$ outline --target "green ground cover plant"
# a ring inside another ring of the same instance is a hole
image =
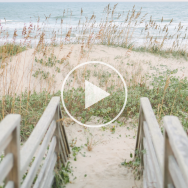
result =
[[[187,118],[188,110],[188,80],[185,78],[181,80],[173,76],[169,77],[165,75],[156,77],[152,80],[152,88],[146,85],[141,85],[139,84],[134,86],[128,87],[128,97],[126,107],[121,116],[122,117],[130,118],[138,117],[140,104],[139,97],[148,97],[150,101],[155,114],[160,122],[161,118],[166,115],[174,115],[179,117],[184,127],[185,131],[188,131],[188,116]],[[19,96],[14,95],[14,97],[7,95],[3,97],[0,101],[0,118],[3,119],[2,112],[4,110],[5,115],[12,113],[17,113],[21,114],[22,118],[21,125],[21,140],[23,141],[27,140],[28,137],[37,123],[49,102],[53,96],[60,96],[60,91],[56,93],[51,94],[46,91],[39,93],[35,92],[31,94],[28,101],[28,93],[26,92]],[[101,117],[105,121],[109,121],[113,116],[117,114],[116,110],[113,103],[111,103],[111,98],[107,98],[107,102],[101,103],[102,107],[99,105],[95,105],[91,113],[90,110],[82,112],[84,104],[84,91],[82,88],[78,88],[71,91],[66,91],[64,95],[64,100],[67,101],[66,105],[69,109],[71,113],[77,117],[81,117],[83,122],[88,121],[91,116],[97,116]],[[113,100],[120,102],[124,101],[124,97],[122,98],[123,91],[119,91],[113,95]],[[61,106],[63,115],[67,117],[67,115],[62,106]]]

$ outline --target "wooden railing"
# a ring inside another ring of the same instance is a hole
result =
[[[163,137],[161,132],[157,121],[149,101],[148,98],[141,98],[141,103],[140,107],[139,120],[138,130],[137,137],[136,146],[136,150],[141,151],[139,152],[141,159],[141,168],[145,167],[144,168],[143,171],[144,177],[143,184],[144,182],[144,187],[162,187],[162,183],[163,161]],[[143,155],[142,151],[145,149],[147,154]]]
[[[148,98],[141,98],[140,102],[141,101],[139,117],[139,121],[137,137],[136,146],[135,151],[136,149],[135,156],[140,154],[141,162],[140,169],[143,173],[143,187],[154,188],[165,188],[169,187],[184,188],[188,187],[188,139],[186,134],[184,130],[177,117],[171,116],[166,116],[163,118],[164,126],[164,138],[161,132],[160,128],[155,116]],[[145,154],[141,151],[146,150]]]
[[[165,116],[163,120],[165,128],[164,136],[165,138],[165,155],[164,161],[165,159],[164,168],[164,183],[165,187],[187,188],[188,186],[188,139],[186,134],[178,118],[173,116]]]
[[[60,97],[53,97],[27,141],[20,152],[20,126],[21,116],[16,114],[7,115],[0,124],[0,153],[4,150],[4,158],[0,164],[0,185],[5,180],[6,188],[27,188],[31,187],[38,188],[46,188],[51,187],[54,176],[53,171],[56,161],[59,166],[61,163],[66,164],[68,155],[70,154],[70,150],[64,126],[57,120],[62,119],[60,107]],[[177,117],[171,116],[167,116],[163,118],[164,126],[164,138],[161,132],[160,128],[155,116],[148,98],[141,98],[140,112],[139,117],[139,123],[135,150],[140,152],[134,152],[141,157],[141,171],[143,171],[143,188],[148,187],[165,188],[169,187],[184,188],[188,187],[188,139]],[[40,167],[43,157],[47,152],[47,156],[44,161],[41,169]],[[33,185],[33,182],[37,174],[37,179]],[[146,150],[146,154],[143,154],[142,150]],[[24,180],[21,178],[26,174]],[[49,150],[47,148],[50,143]],[[32,160],[35,155],[33,163]]]
[[[70,150],[66,134],[64,127],[58,119],[62,119],[62,116],[60,108],[60,97],[53,97],[47,107],[33,131],[21,150],[20,149],[20,126],[21,116],[14,114],[7,115],[0,124],[0,154],[3,150],[5,155],[3,160],[0,164],[0,184],[4,179],[6,183],[6,188],[28,188],[32,186],[35,188],[46,188],[51,187],[53,180],[54,176],[53,171],[55,164],[61,165],[61,163],[66,164],[68,155],[70,154]],[[43,158],[47,152],[47,156],[44,161],[41,170],[40,167]],[[33,186],[33,182],[36,176],[37,174],[37,178]],[[26,176],[23,181],[22,178],[25,174]],[[34,162],[31,161],[35,155]],[[50,143],[49,150],[47,148]],[[37,150],[37,154],[35,154]]]
[[[21,116],[19,115],[7,115],[0,124],[0,152],[4,151],[5,155],[4,159],[3,160],[0,165],[0,184],[6,177],[6,183],[7,181],[6,188],[16,187],[19,187],[19,183],[20,175],[19,171],[20,161],[20,153],[19,146],[20,148],[19,139],[19,135]]]

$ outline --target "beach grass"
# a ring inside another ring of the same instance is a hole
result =
[[[138,118],[140,103],[139,99],[142,97],[147,97],[149,98],[154,111],[160,123],[161,117],[168,115],[174,115],[179,117],[182,121],[185,131],[188,131],[188,119],[187,115],[188,109],[188,100],[187,96],[188,92],[187,90],[188,80],[184,79],[179,80],[179,79],[172,76],[170,78],[166,78],[166,76],[158,76],[160,77],[155,77],[155,81],[159,84],[153,84],[153,87],[151,88],[144,84],[140,85],[140,84],[128,87],[128,94],[127,103],[126,107],[121,116],[127,118]],[[35,92],[31,94],[28,101],[28,93],[27,91],[19,95],[12,97],[11,95],[7,95],[3,97],[4,105],[0,99],[0,112],[4,111],[4,116],[11,113],[17,113],[21,114],[22,119],[21,124],[21,140],[22,142],[26,141],[35,126],[42,115],[51,98],[54,96],[60,96],[61,92],[59,91],[53,94],[49,93],[45,91],[38,93]],[[124,92],[123,90],[114,93],[111,97],[100,103],[95,105],[92,109],[92,113],[89,109],[83,112],[83,106],[85,105],[84,98],[84,90],[81,88],[73,90],[64,92],[64,100],[67,101],[66,105],[70,112],[72,114],[76,117],[81,117],[81,121],[84,123],[88,121],[92,116],[96,116],[101,117],[104,121],[108,121],[114,117],[119,109],[118,109],[114,108],[114,103],[112,103],[112,98],[113,99],[116,104],[122,104],[124,100],[123,96]],[[62,112],[65,117],[68,117],[62,106],[61,105]],[[3,119],[2,112],[0,118]],[[27,111],[27,106],[29,106]]]
[[[0,61],[2,65],[4,61],[5,62],[6,59],[18,54],[19,53],[24,52],[22,51],[26,50],[26,48],[24,45],[23,47],[19,45],[15,44],[7,43],[7,44],[0,46]]]

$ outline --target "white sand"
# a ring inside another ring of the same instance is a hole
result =
[[[104,131],[100,128],[84,128],[80,125],[74,124],[69,125],[66,129],[69,141],[72,142],[72,139],[76,140],[77,137],[76,147],[84,146],[81,150],[77,157],[77,161],[74,161],[74,158],[72,154],[70,160],[72,168],[73,174],[71,177],[71,183],[67,184],[66,188],[89,188],[87,187],[96,188],[109,188],[123,188],[142,187],[142,181],[135,181],[131,170],[121,165],[122,162],[131,160],[130,153],[134,154],[135,145],[136,139],[136,129],[133,128],[130,123],[125,126],[121,127],[115,123],[116,129],[114,135],[109,129]],[[92,137],[93,139],[92,151],[88,151],[87,147],[85,145],[87,142],[88,137],[90,141]],[[112,127],[112,125],[109,125],[108,128]],[[74,181],[74,177],[77,177]],[[93,135],[91,137],[90,133]],[[85,157],[82,155],[85,154]]]

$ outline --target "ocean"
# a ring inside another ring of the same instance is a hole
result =
[[[25,26],[28,30],[29,26],[31,30],[39,28],[37,33],[45,32],[45,38],[50,41],[54,32],[56,40],[58,40],[58,38],[65,37],[70,28],[72,29],[71,36],[72,38],[76,38],[81,34],[80,30],[84,27],[90,27],[92,23],[83,24],[87,19],[89,20],[94,13],[95,15],[95,22],[93,26],[94,27],[93,31],[98,32],[102,22],[101,20],[105,21],[106,15],[104,12],[104,8],[110,4],[106,2],[96,3],[86,3],[70,2],[72,3],[65,2],[59,3],[0,3],[0,42],[2,43],[7,42],[13,40],[13,36],[15,29],[17,35],[16,40],[19,41],[23,40],[23,29]],[[147,33],[146,31],[145,34],[141,34],[143,31],[146,25],[151,19],[162,26],[169,24],[168,29],[169,34],[173,34],[178,27],[180,22],[183,28],[180,32],[184,33],[183,29],[185,29],[188,25],[188,12],[187,14],[188,2],[151,2],[153,3],[145,2],[119,2],[115,10],[113,23],[120,28],[124,22],[129,11],[135,6],[136,13],[142,8],[141,12],[141,16],[147,14],[143,23],[136,25],[137,26],[132,25],[131,29],[135,28],[133,36],[133,41],[139,43],[143,42],[143,39],[146,37]],[[150,30],[150,34],[151,34],[161,41],[165,34]],[[40,37],[35,37],[31,31],[31,36],[33,35],[30,40],[34,41],[38,41]],[[111,9],[117,3],[110,3]],[[117,19],[119,14],[124,15]],[[78,24],[80,19],[82,24],[78,25]],[[170,24],[168,23],[173,19],[172,23]],[[81,8],[83,12],[81,16]],[[161,23],[161,18],[163,20]]]

